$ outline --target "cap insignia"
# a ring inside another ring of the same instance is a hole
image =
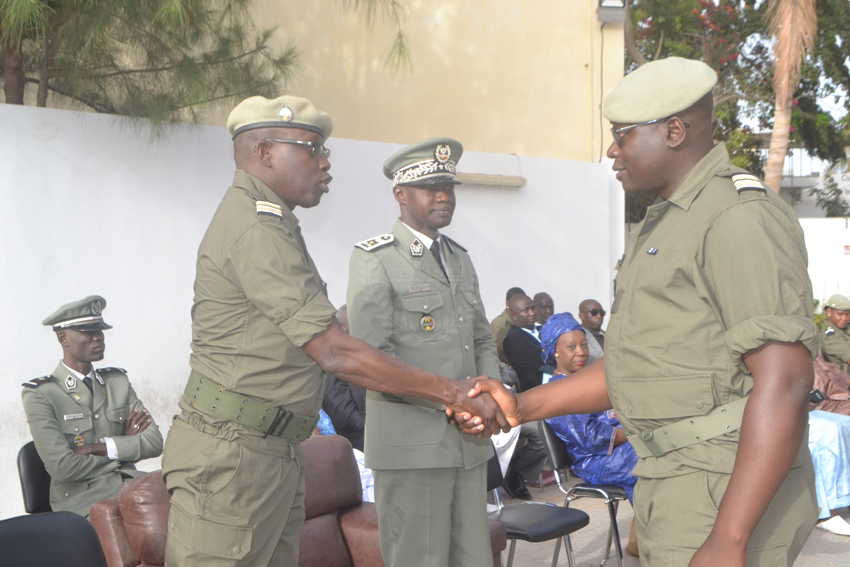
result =
[[[102,311],[102,308],[100,300],[96,300],[91,303],[91,310],[92,314],[96,315],[100,315]]]
[[[287,106],[284,106],[279,110],[278,115],[279,119],[284,122],[289,122],[293,120],[294,114],[291,108]]]
[[[384,234],[363,241],[355,244],[355,246],[367,252],[372,251],[391,243],[394,241],[394,234]]]
[[[73,376],[68,376],[66,380],[65,381],[65,385],[66,389],[71,390],[72,390],[76,389],[77,385],[77,381],[75,377]]]
[[[451,155],[451,150],[449,145],[445,144],[440,144],[436,146],[434,154],[435,158],[439,163],[444,164],[450,159]]]
[[[409,248],[412,256],[417,257],[421,257],[423,254],[425,248],[422,242],[420,242],[417,237],[411,244]]]

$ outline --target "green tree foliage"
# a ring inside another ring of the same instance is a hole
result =
[[[298,66],[298,50],[292,43],[277,52],[269,46],[275,28],[257,28],[250,19],[251,0],[0,0],[0,42],[3,52],[1,79],[7,103],[24,104],[25,94],[35,92],[37,106],[46,106],[49,93],[63,100],[99,112],[168,121],[201,122],[201,112],[211,103],[227,104],[250,95],[279,95]],[[378,16],[385,17],[400,30],[387,58],[398,66],[411,64],[401,28],[407,0],[337,0],[339,8],[362,12],[370,23]]]
[[[628,71],[648,60],[677,56],[702,60],[718,72],[718,85],[715,89],[714,139],[725,142],[734,163],[759,175],[764,173],[762,137],[751,129],[771,131],[774,112],[773,71],[766,15],[767,2],[756,0],[631,0],[626,42],[626,66]],[[817,0],[819,31],[811,57],[802,65],[800,85],[794,95],[791,125],[791,143],[798,142],[812,155],[829,162],[841,161],[850,138],[847,118],[837,120],[833,106],[850,110],[845,94],[850,91],[850,2],[846,0]],[[645,207],[636,213],[642,218]]]
[[[846,217],[850,216],[850,206],[844,198],[843,193],[834,178],[833,170],[830,170],[825,179],[825,185],[822,189],[817,187],[810,189],[809,195],[816,197],[817,206],[826,212],[826,217]]]

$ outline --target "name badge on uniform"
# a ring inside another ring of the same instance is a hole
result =
[[[74,441],[75,446],[83,446],[85,443],[84,438],[82,435],[79,435],[75,436]]]
[[[432,316],[428,315],[424,315],[420,320],[420,326],[424,331],[429,332],[435,329],[436,325],[436,321]]]
[[[84,415],[83,413],[79,413],[75,414],[66,414],[63,416],[65,421],[73,420],[77,419],[81,419],[85,416]]]
[[[409,293],[416,293],[421,292],[430,291],[430,284],[422,284],[420,285],[409,285]]]
[[[75,377],[73,376],[68,376],[65,382],[65,386],[67,390],[72,390],[76,389],[77,385],[77,381]]]

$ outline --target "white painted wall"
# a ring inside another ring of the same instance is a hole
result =
[[[147,132],[134,131],[126,120],[108,116],[0,104],[0,192],[0,295],[3,305],[0,315],[0,384],[10,395],[0,401],[0,480],[0,518],[24,513],[14,460],[19,448],[30,438],[19,396],[21,382],[51,372],[62,354],[52,331],[39,323],[61,305],[95,292],[108,300],[104,319],[116,328],[106,333],[107,353],[102,365],[126,367],[137,391],[166,433],[188,373],[192,287],[196,250],[209,221],[234,173],[230,143],[226,130],[219,127],[177,128],[159,142],[150,143]],[[467,152],[459,164],[461,172],[525,176],[529,185],[520,189],[461,186],[453,225],[444,231],[469,249],[478,270],[484,302],[491,319],[503,308],[505,290],[517,284],[531,294],[545,289],[553,296],[557,311],[576,310],[579,301],[592,296],[609,306],[614,264],[623,251],[623,196],[607,165],[551,159]],[[344,302],[349,257],[354,242],[389,231],[398,212],[389,183],[381,174],[382,161],[402,146],[333,138],[326,144],[333,150],[331,192],[315,210],[297,210],[308,246],[337,306]],[[146,471],[159,468],[158,460],[140,464]]]
[[[814,298],[820,300],[821,304],[832,295],[838,293],[850,297],[850,224],[846,218],[801,218],[800,222],[805,234],[806,244],[809,256],[809,275],[812,281]]]

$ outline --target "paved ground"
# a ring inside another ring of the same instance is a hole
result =
[[[601,500],[586,498],[575,501],[571,506],[589,513],[590,525],[572,535],[571,539],[577,567],[585,567],[602,564],[609,525],[607,508]],[[815,528],[794,567],[845,567],[850,565],[850,537],[834,535]],[[518,567],[546,567],[551,566],[555,541],[535,544],[518,541],[513,566]],[[535,501],[563,505],[563,495],[554,484],[549,486],[541,493],[538,488],[529,487]],[[619,507],[618,522],[623,548],[626,544],[633,515],[631,506],[625,501]],[[624,555],[624,567],[640,567],[639,559]],[[503,501],[507,506],[519,503],[502,490]],[[568,566],[567,558],[562,545],[558,563],[559,566]],[[606,567],[617,566],[616,558],[612,550],[610,559],[604,563]],[[503,554],[503,565],[507,565],[508,552],[510,545],[508,541],[508,547]],[[850,522],[850,510],[845,509],[841,515]],[[573,477],[568,486],[580,481]]]

